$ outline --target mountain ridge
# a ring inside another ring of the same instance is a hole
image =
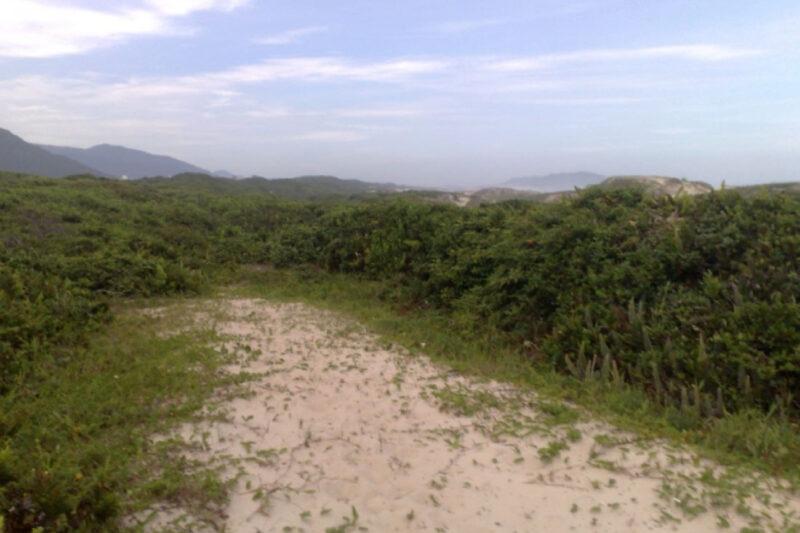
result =
[[[52,153],[34,144],[30,143],[8,130],[0,128],[0,170],[57,178],[80,174],[89,174],[103,176],[102,172],[90,166],[85,165],[66,156]]]
[[[118,145],[103,143],[85,149],[66,146],[39,145],[45,150],[51,153],[69,158],[89,167],[94,168],[110,176],[121,178],[137,179],[156,176],[170,177],[186,172],[212,174],[208,170],[170,156],[155,154],[141,150]]]

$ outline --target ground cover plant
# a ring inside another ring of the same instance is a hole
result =
[[[31,468],[30,452],[48,420],[26,415],[29,406],[46,405],[58,414],[60,394],[76,398],[77,388],[66,394],[51,383],[99,356],[94,342],[109,329],[120,301],[131,298],[197,293],[231,281],[243,266],[261,264],[299,271],[339,273],[350,283],[377,287],[372,294],[400,314],[437,316],[452,335],[512,358],[517,373],[551,372],[592,392],[593,400],[621,403],[618,413],[647,403],[670,430],[695,435],[694,441],[747,457],[780,474],[800,462],[796,433],[800,384],[800,198],[771,190],[745,196],[729,190],[690,198],[655,197],[641,189],[589,190],[557,204],[538,204],[516,201],[470,209],[393,197],[314,203],[282,200],[270,193],[236,189],[233,181],[218,187],[189,180],[129,182],[80,177],[58,180],[3,174],[0,178],[0,392],[4,406],[0,418],[0,511],[8,528],[44,526],[92,528],[117,516],[119,504],[110,504],[99,494],[114,488],[97,476],[111,450],[102,449],[80,469],[61,463],[58,480]],[[98,379],[110,379],[132,353],[113,352],[118,356],[97,368]],[[107,411],[97,427],[110,428],[121,421]],[[59,432],[47,446],[60,446],[75,436]],[[497,364],[474,355],[474,366]],[[85,442],[88,449],[100,433],[90,433]],[[176,369],[191,367],[188,357]],[[464,359],[477,352],[463,349]]]

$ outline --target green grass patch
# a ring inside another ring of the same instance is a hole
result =
[[[168,431],[179,422],[190,418],[202,407],[215,387],[227,381],[219,371],[224,359],[209,346],[215,339],[213,332],[194,329],[169,336],[169,332],[186,326],[184,304],[173,304],[164,317],[148,318],[137,306],[127,305],[107,330],[94,336],[86,349],[74,351],[69,360],[56,365],[43,364],[33,370],[33,375],[10,394],[0,398],[0,483],[0,509],[5,509],[5,526],[11,531],[28,530],[44,525],[48,531],[69,530],[104,530],[117,528],[119,517],[145,508],[155,500],[189,506],[195,501],[200,505],[225,499],[220,481],[214,473],[180,458],[181,442],[168,440],[154,445],[152,435]]]
[[[559,441],[552,441],[542,448],[539,448],[538,453],[540,459],[545,463],[550,463],[562,453],[560,452],[567,450],[569,447],[566,442],[558,440]]]
[[[545,422],[551,426],[568,425],[577,422],[579,415],[577,411],[561,403],[549,402],[543,402],[538,405],[538,408],[545,417]]]
[[[446,387],[444,388],[435,390],[431,393],[438,401],[442,410],[448,412],[461,416],[474,416],[486,412],[487,410],[500,408],[502,404],[501,400],[489,392],[477,390],[471,390],[464,387],[458,387],[454,388]]]

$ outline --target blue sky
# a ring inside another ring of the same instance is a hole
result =
[[[794,0],[753,1],[735,0],[425,0],[292,0],[2,0],[0,23],[0,125],[31,141],[84,147],[107,142],[173,155],[207,168],[274,177],[316,173],[425,185],[468,186],[501,182],[510,177],[582,169],[608,174],[653,173],[730,183],[800,179],[800,5]]]

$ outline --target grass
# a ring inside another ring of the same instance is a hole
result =
[[[548,445],[541,448],[538,451],[539,458],[545,463],[549,463],[559,456],[561,452],[567,450],[569,447],[567,443],[563,441],[551,441]]]
[[[223,484],[212,470],[180,459],[181,442],[173,439],[154,443],[151,436],[163,433],[195,415],[205,405],[216,386],[232,382],[218,371],[226,359],[210,346],[217,339],[212,331],[185,330],[187,303],[171,301],[169,314],[155,318],[141,313],[141,305],[128,304],[118,310],[116,320],[85,349],[75,353],[69,361],[41,366],[25,388],[18,389],[13,397],[3,397],[0,406],[0,423],[7,440],[0,442],[0,476],[4,484],[0,496],[22,500],[29,506],[24,519],[11,512],[4,517],[8,530],[27,530],[38,526],[30,517],[40,513],[58,517],[52,530],[97,530],[114,524],[118,517],[141,511],[154,501],[203,509],[210,502],[220,503],[226,498]]]
[[[742,466],[785,478],[796,487],[800,487],[800,433],[796,424],[774,415],[747,412],[701,423],[688,430],[685,424],[676,424],[672,412],[652,403],[643,392],[627,386],[614,386],[598,381],[579,380],[556,372],[506,343],[502,338],[481,332],[466,334],[458,328],[453,317],[442,310],[402,307],[393,302],[386,283],[356,278],[352,275],[330,274],[314,270],[299,271],[241,269],[233,287],[224,289],[241,296],[258,297],[287,301],[300,301],[349,315],[383,336],[386,340],[400,344],[414,353],[423,353],[459,372],[485,379],[493,379],[533,389],[543,398],[553,401],[543,405],[552,407],[547,414],[555,424],[573,422],[578,414],[560,405],[563,401],[579,406],[587,412],[646,438],[662,438],[674,444],[689,445],[702,456],[727,465]],[[470,410],[476,407],[448,394],[444,403],[451,407]]]
[[[455,388],[445,387],[439,390],[433,390],[432,395],[438,400],[441,410],[460,416],[472,417],[489,409],[498,408],[501,406],[500,400],[489,392],[481,391],[473,391],[469,390],[464,387],[457,387]]]

